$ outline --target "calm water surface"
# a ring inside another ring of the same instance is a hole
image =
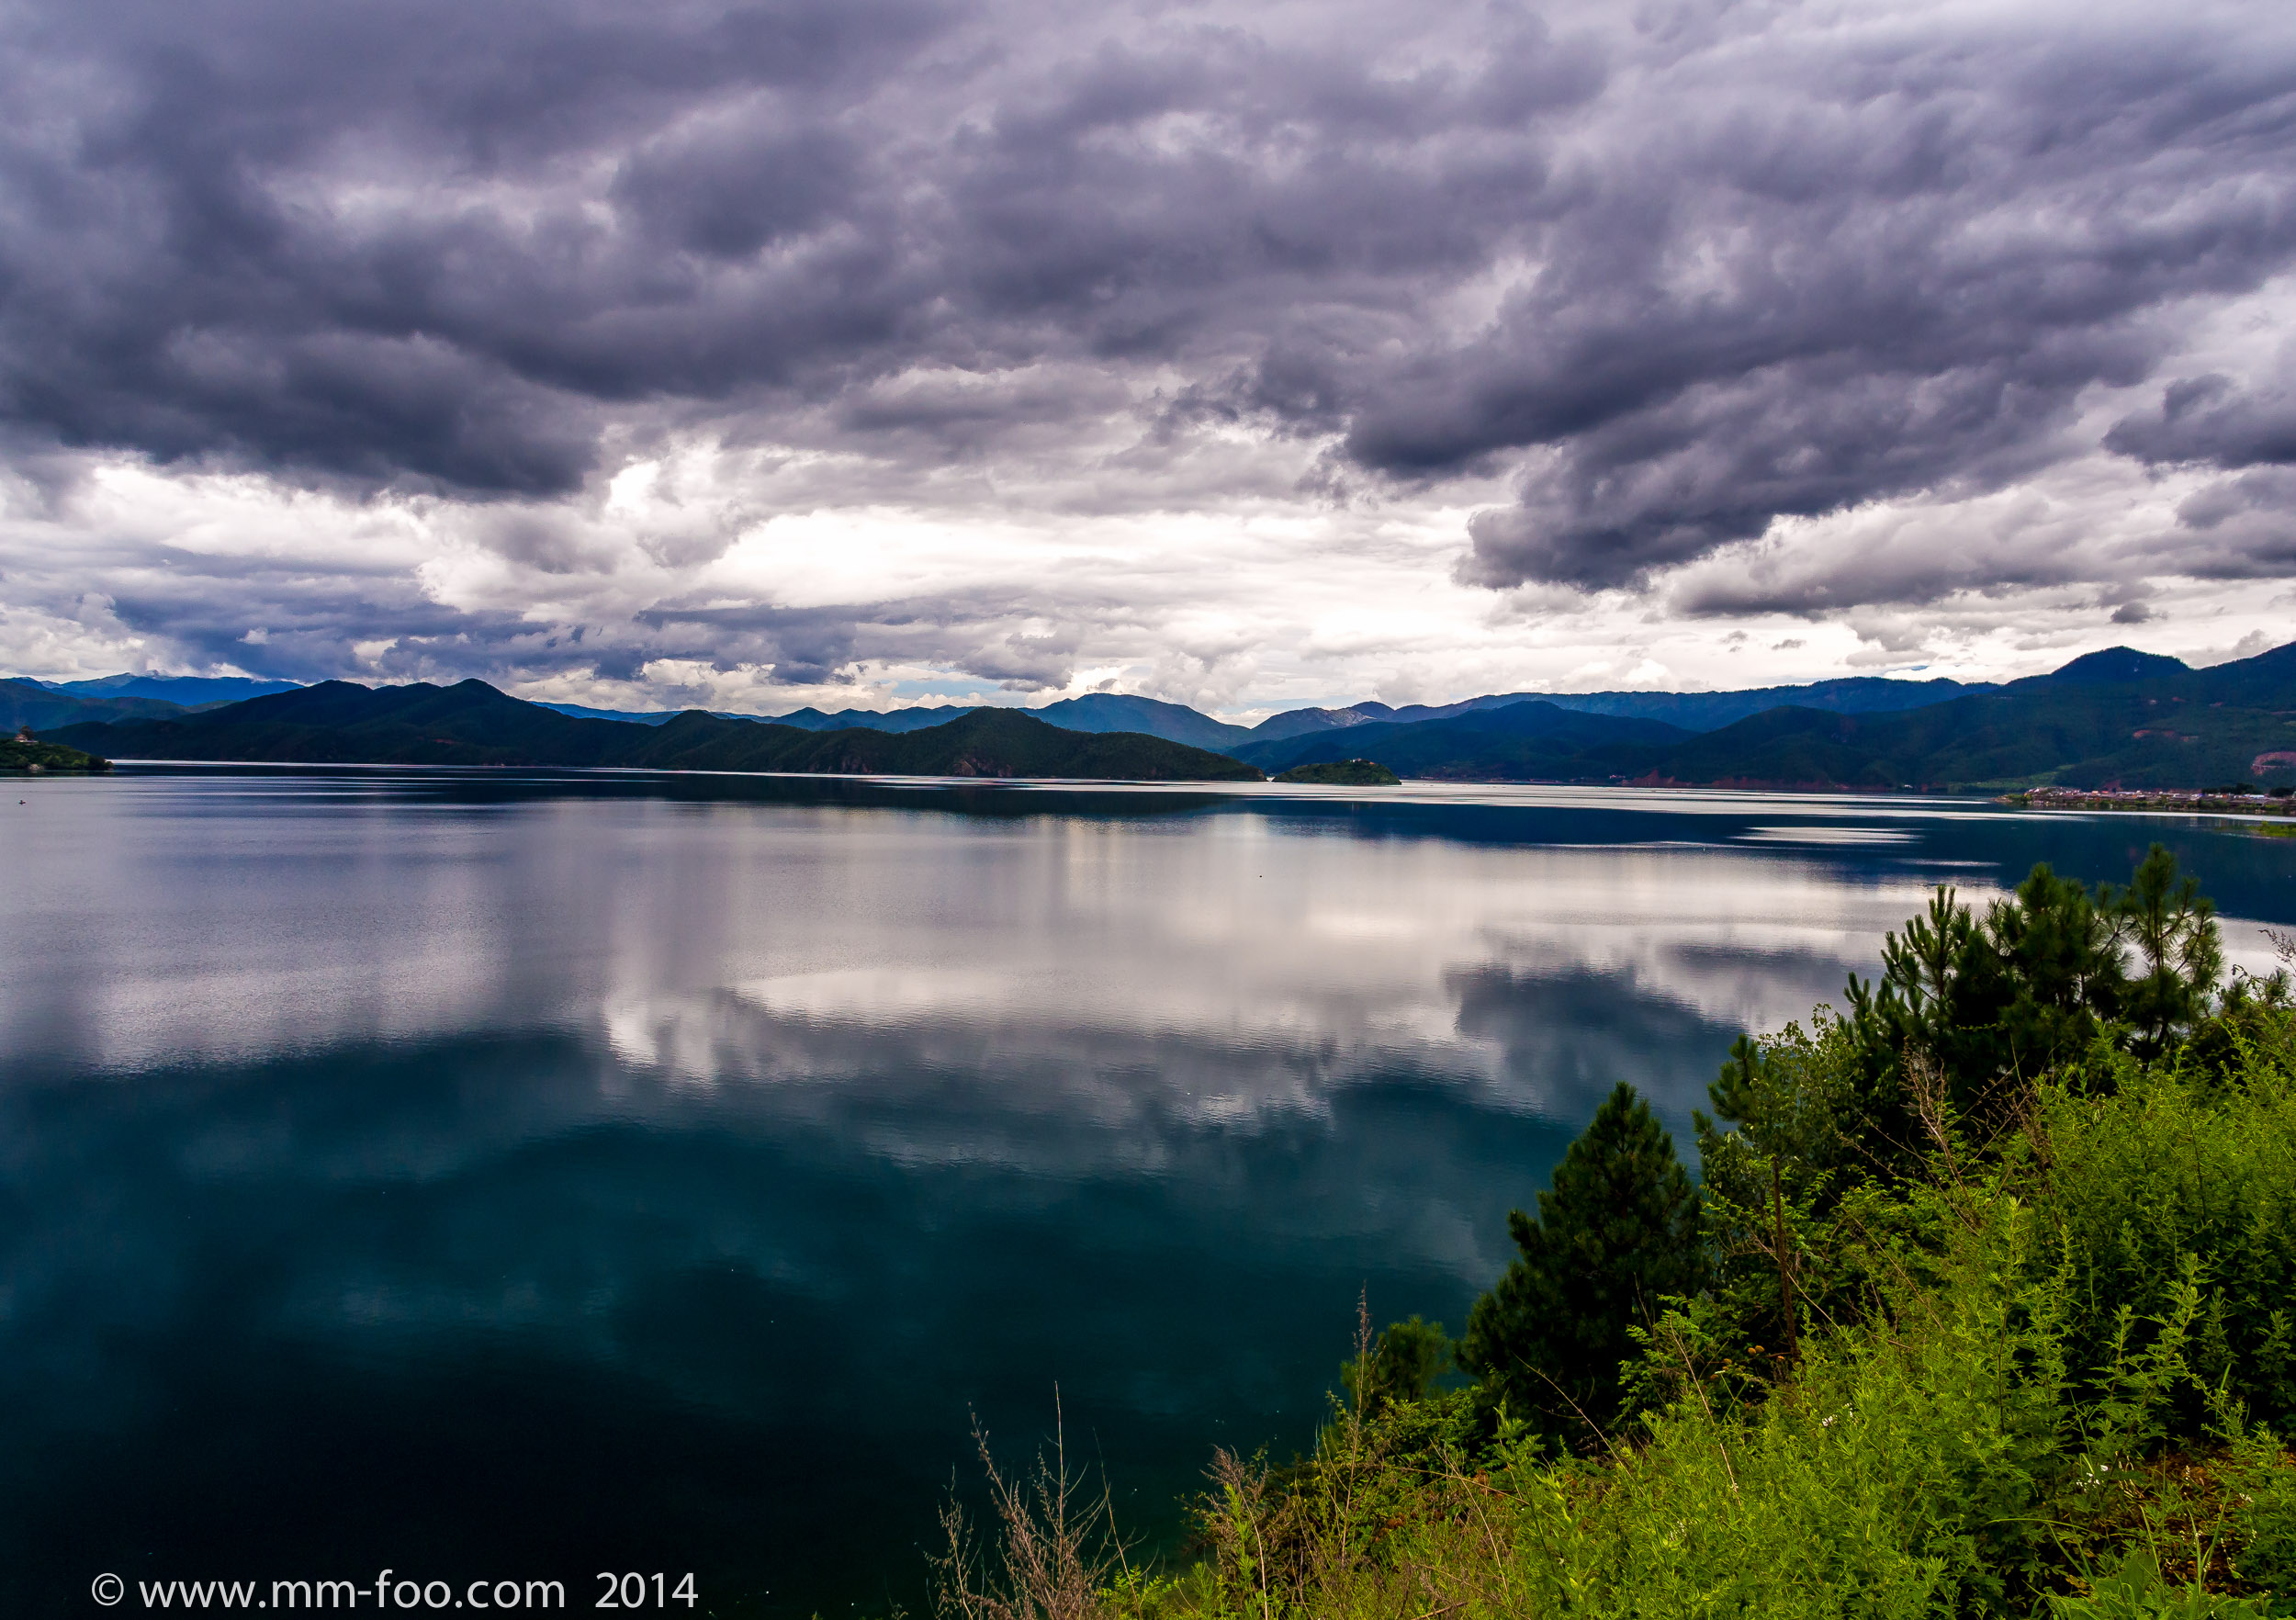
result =
[[[1529,1200],[1604,1091],[1624,1077],[1650,1094],[1679,1136],[1734,1033],[1806,1016],[1940,881],[1986,894],[2043,858],[2087,879],[2122,878],[2151,838],[2170,842],[2226,908],[2232,958],[2262,966],[2261,923],[2296,921],[2296,846],[2224,822],[2012,815],[1982,804],[1532,790],[1191,793],[542,774],[128,770],[108,780],[20,783],[6,808],[0,983],[0,1614],[86,1614],[96,1577],[182,1578],[557,1578],[587,1611],[602,1569],[695,1573],[704,1613],[917,1611],[926,1540],[976,1412],[1003,1451],[1026,1453],[1064,1411],[1071,1449],[1105,1461],[1121,1514],[1161,1535],[1214,1446],[1303,1446],[1348,1341],[1359,1290],[1380,1321],[1415,1311],[1453,1323],[1506,1260],[1505,1210]]]

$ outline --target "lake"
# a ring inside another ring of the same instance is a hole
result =
[[[0,951],[0,1613],[85,1614],[93,1578],[154,1579],[301,1579],[393,1580],[554,1579],[587,1611],[603,1570],[694,1575],[702,1614],[918,1613],[934,1513],[969,1462],[974,1415],[1007,1460],[1024,1460],[1061,1415],[1071,1454],[1105,1471],[1119,1516],[1160,1538],[1217,1445],[1287,1454],[1310,1443],[1365,1296],[1379,1322],[1417,1311],[1454,1326],[1510,1255],[1505,1227],[1613,1083],[1651,1096],[1679,1142],[1734,1034],[1806,1017],[1942,882],[1988,895],[2043,858],[2083,878],[2123,880],[2148,840],[2166,840],[2221,902],[2233,961],[2265,966],[2261,924],[2296,922],[2296,843],[2222,820],[2014,813],[1982,802],[1521,788],[1199,792],[489,771],[124,769],[110,779],[19,781],[8,804]]]

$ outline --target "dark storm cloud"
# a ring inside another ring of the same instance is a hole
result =
[[[410,480],[486,493],[565,490],[591,465],[603,404],[775,378],[802,350],[884,331],[861,263],[882,248],[833,246],[727,300],[710,287],[707,256],[749,251],[818,217],[842,180],[840,137],[811,127],[811,98],[830,97],[933,31],[929,10],[893,0],[832,6],[540,8],[426,4],[318,8],[219,2],[201,6],[62,6],[10,30],[6,70],[13,119],[0,149],[6,242],[0,250],[0,408],[69,442],[340,475],[367,485]],[[765,100],[769,129],[681,129],[683,115],[728,94]],[[621,173],[605,188],[618,215],[604,225],[584,212],[568,170],[602,163]]]
[[[2296,566],[2296,357],[2283,351],[2277,372],[2246,388],[2218,372],[2176,380],[2162,389],[2158,409],[2130,414],[2106,435],[2107,447],[2156,467],[2197,467],[2234,475],[2214,479],[2181,501],[2176,511],[2191,572],[2204,577],[2258,578],[2277,576]]]
[[[2178,503],[2176,515],[2193,546],[2188,561],[2191,571],[2199,576],[2232,579],[2281,577],[2296,568],[2296,467],[2257,467],[2235,477],[2218,480]]]
[[[489,494],[568,490],[590,469],[607,417],[684,402],[765,419],[926,365],[991,372],[1052,356],[1234,368],[1260,353],[1385,341],[1428,283],[1475,271],[1540,184],[1539,117],[1585,101],[1603,83],[1597,54],[1526,19],[1486,29],[1468,63],[1392,79],[1337,49],[1270,44],[1244,28],[1162,28],[1135,41],[1078,34],[1076,21],[901,3],[574,9],[397,3],[346,11],[215,0],[192,7],[63,6],[14,31],[6,74],[27,118],[6,141],[0,410],[71,443]],[[1041,31],[1056,37],[1044,61],[1019,61]],[[1277,398],[1281,365],[1268,365],[1258,394]],[[829,418],[866,434],[867,409]]]
[[[203,573],[125,591],[109,599],[110,615],[129,631],[165,636],[197,668],[239,667],[273,678],[311,681],[359,669],[387,680],[457,680],[469,676],[498,677],[506,664],[545,671],[591,666],[599,661],[596,648],[584,648],[581,635],[542,627],[510,613],[450,608],[428,600],[411,581],[388,578],[315,583],[293,570],[242,568],[225,574]],[[358,656],[357,647],[380,643],[385,648],[370,659]]]
[[[346,484],[491,497],[563,495],[600,467],[609,436],[706,423],[733,442],[853,445],[916,466],[1050,440],[1133,407],[1171,425],[1218,418],[1332,442],[1335,471],[1400,486],[1517,467],[1520,499],[1476,518],[1463,577],[1484,585],[1629,586],[1799,516],[1921,492],[1978,494],[2075,455],[2085,394],[2147,382],[2179,351],[2196,307],[2255,290],[2296,254],[2296,56],[2224,11],[2165,17],[1998,12],[1982,25],[1877,16],[1819,26],[1791,8],[1692,5],[1628,27],[1613,8],[1384,10],[1076,11],[974,0],[771,0],[764,5],[388,0],[350,8],[255,0],[36,0],[0,37],[0,419],[63,442]],[[2288,399],[2204,376],[2112,431],[2116,453],[2237,471],[2290,459]],[[2254,565],[2254,523],[2216,520],[2219,571]],[[1019,681],[1061,666],[1051,646],[1006,660]],[[835,636],[791,655],[793,668],[835,669]]]
[[[1559,264],[1509,310],[1491,352],[1460,366],[1429,366],[1418,409],[1373,408],[1352,431],[1359,456],[1393,466],[1437,466],[1503,444],[1554,445],[1525,478],[1521,506],[1477,521],[1471,578],[1616,586],[1764,532],[1774,516],[1813,516],[1867,501],[1927,491],[1960,496],[1992,489],[2057,458],[2083,389],[2141,380],[2180,335],[2162,308],[2175,298],[2251,289],[2289,262],[2296,224],[2283,159],[2290,134],[2290,76],[2232,66],[2224,41],[2121,36],[2077,47],[2060,38],[1999,52],[1801,63],[1802,95],[1733,99],[1655,138],[1558,229]]]
[[[2106,435],[2107,447],[2153,464],[2200,463],[2232,471],[2263,464],[2296,464],[2296,402],[2285,373],[2275,386],[2264,390],[2241,389],[2221,373],[2180,380],[2165,388],[2157,413],[2139,413],[2123,419]]]

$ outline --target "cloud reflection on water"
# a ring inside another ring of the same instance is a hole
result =
[[[1192,1031],[1206,1043],[1313,1051],[1347,1074],[1399,1054],[1534,1089],[1459,1022],[1451,979],[1488,967],[1516,974],[1631,973],[1643,992],[1732,1028],[1795,1018],[1877,956],[1880,932],[1913,908],[1931,874],[1912,870],[1845,874],[1826,857],[1726,847],[1738,827],[1717,821],[1712,843],[1586,844],[1460,842],[1308,820],[1264,801],[1176,820],[1033,818],[985,825],[825,806],[541,799],[507,805],[404,804],[387,795],[177,788],[128,778],[71,818],[43,817],[6,973],[5,1050],[61,1049],[92,1068],[115,1072],[199,1056],[220,1061],[365,1040],[420,1040],[455,1029],[603,1022],[626,1055],[692,1074],[697,1063],[746,1068],[737,1051],[699,1058],[670,1030],[720,994],[818,1019],[1020,1031],[1065,1023],[1077,1041],[1123,1043],[1148,1031]]]

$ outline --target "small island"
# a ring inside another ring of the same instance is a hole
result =
[[[13,738],[0,738],[0,773],[23,774],[50,773],[94,773],[110,771],[111,760],[56,743],[39,741],[21,732]]]
[[[1400,785],[1401,778],[1387,767],[1370,759],[1354,759],[1345,760],[1306,763],[1284,771],[1273,778],[1276,783],[1355,787]]]

